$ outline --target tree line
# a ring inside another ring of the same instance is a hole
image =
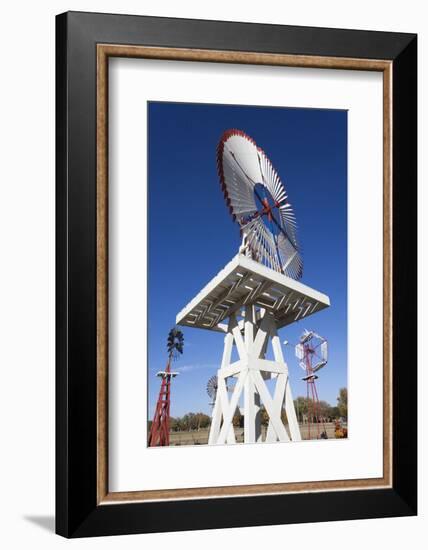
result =
[[[191,431],[208,428],[211,422],[211,417],[204,413],[200,412],[196,413],[190,412],[180,417],[170,418],[170,431]]]

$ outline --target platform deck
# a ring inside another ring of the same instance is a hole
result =
[[[274,315],[277,329],[304,318],[329,306],[330,302],[329,297],[297,281],[267,267],[239,253],[177,314],[176,323],[180,325],[211,330],[222,331],[226,328],[224,322],[233,313],[239,314],[240,309],[246,305],[254,305],[269,311]]]

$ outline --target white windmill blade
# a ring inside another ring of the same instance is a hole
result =
[[[308,329],[304,329],[304,331],[301,336],[300,339],[300,341],[302,344],[307,342],[312,338],[314,333],[311,331],[306,330]]]
[[[328,361],[328,344],[326,340],[324,340],[321,345],[321,355],[322,359],[326,362]]]
[[[279,207],[279,213],[283,224],[285,229],[288,236],[297,249],[299,246],[297,235],[297,225],[294,214],[290,203],[285,203]]]
[[[228,205],[233,216],[239,220],[243,217],[248,216],[257,212],[257,207],[254,195],[254,184],[236,164],[236,161],[230,150],[226,148],[223,155],[222,170],[224,181],[228,182],[227,187],[223,190],[226,198],[227,197]]]
[[[261,148],[258,148],[258,157],[261,175],[262,175],[264,185],[267,187],[273,198],[277,202],[281,204],[287,199],[287,195],[284,187],[277,173],[273,167],[269,159]]]
[[[302,273],[303,269],[303,264],[302,259],[300,254],[293,244],[280,233],[278,236],[278,248],[282,265],[282,269],[285,274],[293,279],[297,279],[301,278]]]
[[[304,348],[302,344],[297,344],[295,347],[295,354],[298,359],[303,359],[304,355]]]
[[[222,189],[227,205],[234,220],[238,222],[246,238],[246,243],[254,260],[297,280],[302,276],[303,264],[299,249],[295,217],[284,186],[266,154],[255,142],[255,141],[241,130],[231,129],[223,133],[217,149],[217,166]]]
[[[325,338],[321,336],[317,333],[314,330],[313,332],[313,336],[318,339],[322,342],[326,341],[325,340]]]
[[[267,266],[277,271],[281,271],[281,266],[277,254],[277,249],[275,241],[271,233],[267,229],[259,217],[257,217],[250,221],[243,229],[246,236],[246,240],[253,254],[253,259],[264,262]]]
[[[317,372],[318,371],[322,368],[327,364],[327,361],[321,361],[317,363],[312,369],[313,372]]]

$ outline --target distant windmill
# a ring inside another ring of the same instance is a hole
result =
[[[214,375],[208,380],[207,387],[207,392],[208,396],[211,398],[210,407],[214,407],[215,402],[217,394],[218,386],[218,379],[216,375]]]
[[[162,371],[157,372],[157,376],[162,379],[161,386],[148,441],[148,446],[169,446],[169,430],[170,408],[170,393],[171,379],[179,374],[171,371],[171,362],[183,353],[184,341],[183,333],[178,328],[174,328],[169,331],[167,342],[168,359],[166,369]]]
[[[306,382],[307,390],[308,418],[308,430],[309,440],[311,437],[311,425],[314,424],[313,434],[316,430],[317,438],[327,438],[324,420],[321,414],[318,393],[315,381],[318,379],[317,372],[321,369],[326,366],[328,359],[328,345],[327,340],[313,331],[309,331],[305,329],[300,338],[299,342],[295,347],[295,352],[296,356],[299,360],[299,365],[305,372],[305,376],[301,379]],[[320,434],[320,423],[323,427],[323,431]]]
[[[217,375],[214,375],[208,380],[207,385],[207,393],[210,398],[211,398],[211,402],[208,404],[213,408],[214,408],[216,400],[218,389],[218,379]],[[226,391],[229,392],[233,391],[233,387],[234,386],[230,387],[226,384]]]

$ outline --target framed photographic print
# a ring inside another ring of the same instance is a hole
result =
[[[70,537],[413,515],[416,510],[416,35],[407,34],[68,12],[57,19],[57,533]]]

